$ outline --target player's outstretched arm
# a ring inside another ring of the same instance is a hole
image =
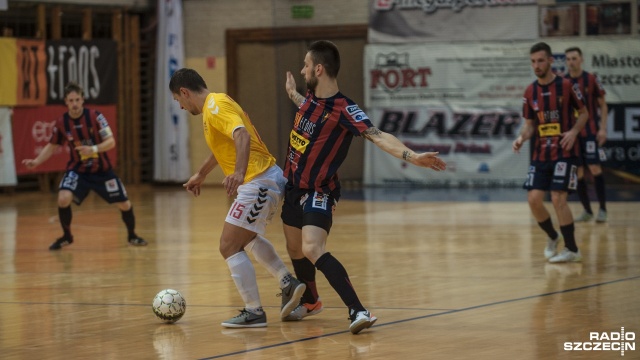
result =
[[[514,140],[512,144],[512,148],[515,153],[519,153],[520,150],[525,141],[526,141],[532,137],[534,129],[533,124],[531,119],[525,119],[525,123],[521,129],[519,136]]]
[[[103,141],[102,143],[95,145],[91,146],[83,145],[75,147],[75,150],[79,152],[82,156],[90,156],[96,153],[105,152],[110,150],[115,147],[116,143],[114,138],[111,136]]]
[[[287,93],[289,97],[298,107],[301,105],[305,98],[304,96],[297,92],[295,79],[290,71],[287,71],[286,76],[286,80],[285,85]]]
[[[28,169],[32,169],[38,166],[49,159],[53,154],[59,145],[50,143],[48,143],[42,150],[35,159],[23,159],[22,164],[26,166]]]
[[[250,151],[251,136],[244,126],[234,130],[233,136],[236,153],[234,172],[225,177],[222,183],[227,191],[228,196],[232,196],[236,191],[238,187],[244,183],[244,181],[248,166]]]
[[[582,107],[582,108],[578,110],[578,117],[576,122],[574,126],[568,131],[562,133],[562,139],[560,140],[560,144],[564,150],[568,150],[572,148],[579,134],[585,126],[589,116],[586,107]]]
[[[195,197],[199,196],[202,183],[203,183],[209,173],[216,167],[218,163],[216,159],[212,153],[204,162],[199,169],[183,186],[188,192],[192,193]]]
[[[371,127],[363,132],[361,135],[384,151],[395,157],[406,161],[417,166],[429,168],[437,171],[446,170],[446,163],[441,159],[437,157],[438,153],[436,152],[416,153],[407,147],[398,139],[394,136],[380,130],[375,127]]]

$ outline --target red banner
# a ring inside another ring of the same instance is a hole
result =
[[[22,163],[22,159],[35,159],[50,140],[55,122],[62,114],[68,110],[66,106],[56,105],[26,108],[13,108],[13,124],[12,128],[14,147],[14,155],[17,175],[31,174],[36,173],[59,172],[64,171],[69,160],[69,149],[66,144],[57,148],[55,153],[45,162],[34,169],[29,170]],[[117,121],[115,105],[92,105],[86,107],[101,112],[106,117],[117,143]],[[117,161],[116,147],[108,152],[109,159],[115,168]]]

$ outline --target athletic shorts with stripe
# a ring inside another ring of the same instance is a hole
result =
[[[274,165],[250,181],[238,187],[237,192],[237,196],[232,205],[224,221],[251,231],[261,235],[265,233],[266,227],[271,221],[278,208],[283,197],[286,178],[284,178],[282,169],[278,166]]]

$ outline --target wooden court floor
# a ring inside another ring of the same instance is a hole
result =
[[[347,310],[319,272],[317,281],[325,309],[321,314],[293,323],[280,322],[277,281],[256,263],[261,296],[270,325],[263,329],[225,329],[219,325],[243,306],[218,249],[218,239],[229,202],[220,188],[207,188],[196,200],[178,186],[157,188],[142,186],[127,188],[136,212],[138,233],[151,243],[146,248],[129,247],[118,210],[92,195],[82,206],[73,208],[74,244],[54,253],[47,248],[60,234],[54,194],[34,193],[0,194],[0,359],[474,359],[640,359],[636,334],[640,334],[640,202],[609,202],[609,223],[576,224],[576,236],[584,258],[581,264],[548,264],[541,255],[546,239],[533,221],[526,202],[442,202],[341,200],[327,247],[346,267],[363,303],[379,318],[375,326],[355,336],[348,332]],[[178,323],[169,326],[157,320],[150,309],[153,296],[164,287],[180,290],[187,300],[187,313]],[[275,219],[267,234],[289,267],[279,218]],[[622,341],[612,341],[623,327],[626,334]],[[594,350],[596,341],[615,350]],[[591,350],[567,350],[579,343]],[[580,205],[570,203],[575,215]]]

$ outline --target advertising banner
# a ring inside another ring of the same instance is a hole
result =
[[[520,114],[521,110],[516,107],[495,107],[490,109],[475,107],[420,106],[402,107],[374,108],[367,112],[374,125],[382,131],[393,134],[408,147],[417,152],[439,152],[439,156],[447,163],[447,171],[435,172],[411,165],[382,151],[369,142],[365,142],[365,163],[364,180],[365,184],[390,186],[404,185],[465,186],[479,187],[496,186],[520,186],[524,182],[529,162],[528,150],[516,155],[512,150],[512,142],[517,136],[523,123]]]
[[[386,45],[367,45],[365,49],[365,104],[367,108],[376,107],[454,104],[480,106],[520,106],[523,93],[527,86],[535,80],[530,64],[529,49],[537,41],[489,42],[456,44]],[[554,70],[561,74],[566,72],[564,49],[575,46],[582,48],[584,60],[583,68],[598,75],[607,93],[606,99],[608,103],[632,103],[640,101],[640,94],[637,90],[640,85],[640,42],[632,39],[622,40],[578,40],[572,41],[548,40],[554,54]]]
[[[14,161],[13,143],[11,127],[11,109],[7,108],[0,108],[0,186],[15,186],[17,183],[16,171]]]
[[[191,174],[188,149],[188,139],[189,131],[187,114],[174,99],[169,88],[169,81],[174,72],[184,66],[184,60],[182,10],[181,0],[158,0],[158,31],[155,105],[154,140],[154,180],[161,181],[183,181],[188,179]]]
[[[536,0],[484,0],[480,1],[470,0],[411,1],[401,0],[370,0],[370,13],[368,37],[370,43],[397,43],[439,41],[462,41],[527,39],[538,38],[538,9]]]
[[[47,61],[46,66],[46,75],[48,83],[47,104],[64,104],[64,86],[71,81],[78,83],[84,90],[85,102],[93,104],[116,104],[118,97],[118,86],[117,49],[115,40],[101,39],[88,41],[68,39],[70,40],[54,40],[46,42]]]
[[[618,104],[609,106],[609,113],[607,125],[607,141],[603,146],[606,156],[606,160],[602,165],[616,177],[636,183],[640,183],[640,102],[633,104]]]
[[[17,108],[13,109],[13,130],[15,167],[18,175],[37,173],[57,172],[64,171],[69,160],[69,148],[66,144],[57,148],[53,156],[36,168],[29,170],[22,163],[22,159],[34,159],[48,143],[51,137],[53,128],[57,119],[68,110],[66,106],[52,105],[43,107]],[[106,118],[117,142],[117,136],[116,105],[97,105],[88,107],[89,109],[96,110],[102,113]],[[117,165],[117,146],[108,152],[109,159],[115,168]]]

